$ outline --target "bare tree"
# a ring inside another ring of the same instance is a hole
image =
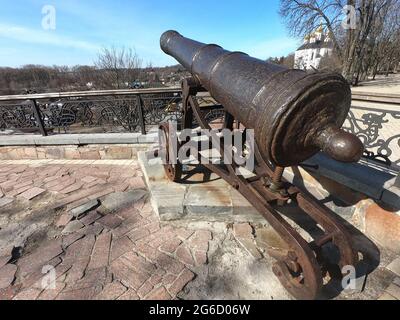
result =
[[[299,36],[303,37],[312,32],[321,24],[326,27],[331,35],[335,50],[336,50],[341,57],[342,54],[342,47],[338,38],[337,37],[337,30],[340,25],[342,13],[342,9],[347,0],[281,0],[280,13],[284,18],[290,32],[294,36]]]
[[[271,62],[277,64],[283,65],[289,68],[293,68],[294,64],[294,53],[291,53],[286,56],[276,57],[271,57],[266,60],[269,62]]]
[[[399,13],[398,0],[281,0],[280,14],[283,16],[292,35],[297,36],[304,36],[308,33],[311,33],[317,26],[321,24],[328,30],[334,46],[335,52],[342,64],[342,74],[351,83],[357,84],[360,75],[364,73],[366,68],[368,69],[370,64],[368,61],[372,50],[374,50],[376,40],[380,34],[379,28],[383,29],[377,22],[384,14],[382,13],[390,11],[398,17]],[[355,9],[356,17],[356,28],[343,28],[342,23],[344,16],[344,11],[343,9],[345,5],[351,6]]]
[[[126,86],[125,84],[138,79],[142,62],[134,50],[130,48],[118,48],[112,47],[110,48],[103,48],[99,54],[95,63],[96,68],[102,72],[98,75],[102,78],[102,87],[107,88],[114,88],[119,89]]]

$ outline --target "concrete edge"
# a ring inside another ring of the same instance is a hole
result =
[[[63,134],[46,136],[34,135],[24,135],[16,136],[0,135],[0,146],[35,146],[58,145],[77,145],[100,144],[132,144],[155,143],[159,142],[157,132],[151,132],[148,134],[144,135],[140,133],[108,133],[78,134]]]
[[[388,205],[392,206],[396,208],[400,208],[400,188],[394,187],[396,176],[387,172],[359,163],[341,163],[330,158],[322,153],[319,153],[302,163],[306,164],[302,168],[310,173],[316,173],[335,181],[355,191],[357,191],[375,200],[383,202]],[[318,166],[315,170],[313,166]]]

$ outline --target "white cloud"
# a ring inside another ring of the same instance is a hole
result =
[[[51,31],[37,30],[15,25],[1,24],[0,22],[0,37],[3,37],[19,41],[25,43],[40,44],[61,47],[74,48],[82,50],[91,51],[98,51],[100,47],[98,45],[88,42],[70,38],[59,35],[56,31]]]

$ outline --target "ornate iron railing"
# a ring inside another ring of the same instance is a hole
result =
[[[383,165],[386,167],[395,171],[400,171],[400,105],[396,105],[393,109],[374,108],[357,106],[353,106],[349,112],[348,117],[343,126],[344,129],[357,135],[365,145],[364,158],[368,159]]]
[[[53,132],[87,133],[94,132],[122,132],[127,131],[131,132],[140,131],[146,134],[146,126],[157,125],[161,122],[170,119],[179,120],[180,116],[181,90],[177,87],[152,90],[120,90],[88,92],[80,92],[56,94],[43,94],[19,96],[0,97],[0,129],[12,129],[21,132],[27,132],[40,130],[43,135]]]
[[[133,132],[140,131],[145,134],[148,127],[157,125],[164,121],[173,120],[179,122],[182,116],[181,109],[181,88],[162,88],[160,89],[125,90],[116,90],[45,94],[39,94],[12,96],[0,96],[0,130],[10,129],[20,132],[28,132],[39,131],[44,135],[51,133],[84,133],[107,132]],[[206,95],[199,98],[199,103],[207,105],[214,99]]]

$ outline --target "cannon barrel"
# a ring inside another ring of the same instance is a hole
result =
[[[160,43],[162,50],[182,64],[204,88],[208,90],[212,97],[247,128],[254,129],[255,139],[259,147],[262,157],[279,166],[297,165],[321,150],[336,160],[347,162],[354,162],[359,160],[363,152],[363,145],[357,137],[340,129],[350,108],[351,98],[350,86],[340,74],[323,72],[307,73],[301,70],[289,69],[283,66],[270,63],[251,57],[241,52],[230,52],[214,44],[205,44],[184,37],[175,31],[167,31],[161,36]]]

